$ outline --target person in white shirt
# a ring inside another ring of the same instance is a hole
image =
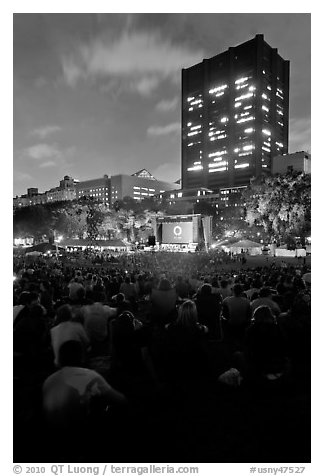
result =
[[[264,305],[269,307],[275,315],[276,316],[278,317],[281,312],[281,310],[279,306],[272,298],[272,293],[269,287],[262,287],[260,291],[259,298],[256,299],[251,302],[251,308],[253,313],[259,306],[263,306]]]
[[[115,390],[95,371],[82,367],[84,360],[84,350],[80,342],[74,341],[66,341],[60,348],[58,362],[61,368],[53,374],[47,378],[43,385],[42,394],[43,408],[46,421],[50,424],[52,428],[67,429],[66,430],[80,428],[86,424],[93,415],[94,410],[100,410],[104,412],[108,405],[115,404],[122,404],[127,403],[124,395]]]

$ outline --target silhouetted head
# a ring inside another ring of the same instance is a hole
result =
[[[209,284],[205,283],[201,288],[200,292],[201,296],[208,296],[212,294],[212,286]]]
[[[240,284],[235,284],[233,287],[233,293],[235,297],[240,297],[243,293],[243,286]]]
[[[55,320],[56,324],[60,324],[59,323],[68,321],[72,320],[72,312],[71,308],[68,304],[64,304],[57,309],[56,314],[56,318]]]
[[[263,305],[256,308],[253,314],[252,321],[254,323],[259,325],[260,324],[275,324],[276,322],[275,316],[269,306]]]
[[[83,365],[85,357],[84,348],[80,341],[67,341],[62,344],[59,350],[58,361],[60,367],[70,366],[73,367],[79,367]]]
[[[260,289],[260,298],[271,297],[272,293],[271,294],[271,289],[268,287],[264,287]]]
[[[161,280],[159,284],[159,290],[166,291],[172,289],[171,284],[169,280],[165,278],[161,279]]]

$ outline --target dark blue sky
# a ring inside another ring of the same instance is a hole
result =
[[[289,151],[310,150],[311,48],[311,25],[310,14],[210,14],[126,14],[14,14],[14,195],[24,193],[28,187],[37,186],[41,192],[57,185],[63,175],[68,174],[80,180],[99,177],[105,174],[132,173],[144,167],[161,180],[176,181],[180,176],[180,113],[181,69],[212,56],[262,33],[269,44],[277,48],[280,55],[291,62],[290,115],[290,132]]]

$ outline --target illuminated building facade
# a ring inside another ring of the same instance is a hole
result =
[[[222,187],[231,187],[247,185],[251,177],[256,177],[271,172],[271,161],[274,156],[288,153],[289,77],[289,62],[281,58],[276,49],[270,47],[264,40],[263,35],[256,35],[255,38],[213,57],[182,71],[182,188],[203,187],[217,191]]]
[[[110,178],[108,175],[104,175],[104,176],[100,178],[83,181],[79,181],[76,185],[76,199],[79,199],[83,197],[91,197],[97,201],[103,202],[104,204],[109,205],[110,203]]]
[[[76,197],[76,193],[75,186],[77,182],[76,180],[69,176],[64,176],[63,180],[61,180],[59,186],[51,189],[45,193],[47,197],[47,202],[68,201],[73,201]]]
[[[167,190],[180,187],[177,184],[160,181],[156,179],[145,169],[143,169],[131,175],[120,174],[110,176],[106,175],[102,178],[95,179],[79,182],[76,186],[76,198],[78,199],[84,196],[89,196],[110,206],[117,200],[121,200],[127,196],[139,201],[145,198],[152,197],[158,193],[162,193]]]
[[[158,193],[162,193],[167,190],[179,188],[180,186],[175,183],[171,183],[158,180],[145,169],[143,169],[131,175],[119,174],[111,177],[111,201],[112,205],[116,200],[122,200],[126,195],[138,201],[152,197]]]

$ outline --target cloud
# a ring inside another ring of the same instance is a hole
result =
[[[39,138],[43,139],[47,137],[52,134],[61,130],[61,127],[54,125],[53,126],[49,125],[48,126],[44,126],[36,129],[32,131],[32,135],[38,136]]]
[[[160,180],[172,183],[178,180],[181,176],[180,163],[171,162],[167,162],[167,163],[160,164],[156,169],[152,170],[152,174],[158,179],[156,180]],[[176,189],[176,184],[175,187]]]
[[[32,180],[33,178],[30,174],[21,172],[15,172],[14,175],[14,180],[16,181],[23,182]]]
[[[291,119],[289,125],[289,152],[293,152],[302,150],[306,151],[310,151],[311,147],[311,120],[310,116],[305,118],[295,119]]]
[[[130,84],[130,89],[134,91],[136,91],[140,94],[144,96],[149,96],[157,87],[160,81],[158,77],[156,76],[146,76],[144,77],[134,81]]]
[[[75,47],[73,51],[62,56],[61,61],[64,79],[68,85],[75,86],[80,80],[95,79],[107,79],[107,77],[117,77],[130,82],[131,87],[135,80],[140,85],[134,89],[141,93],[146,92],[145,85],[150,91],[158,85],[159,81],[166,78],[173,79],[175,74],[180,75],[181,68],[187,67],[202,60],[204,53],[201,49],[194,50],[184,44],[174,44],[167,38],[162,38],[157,32],[131,32],[125,31],[116,41],[100,36],[86,43],[82,43]]]
[[[46,79],[42,76],[41,76],[37,78],[36,78],[34,83],[36,88],[42,88],[47,85],[48,85],[48,80]]]
[[[73,166],[73,158],[75,154],[76,148],[72,146],[65,148],[60,149],[57,145],[53,145],[45,143],[40,143],[27,148],[22,151],[21,158],[30,159],[40,162],[40,163],[36,165],[40,168],[56,167],[60,170],[64,170]]]
[[[171,123],[164,126],[150,126],[147,131],[148,136],[159,136],[171,134],[176,133],[180,133],[181,127],[180,123],[176,122],[175,123]]]
[[[52,161],[48,161],[41,163],[39,166],[40,168],[44,168],[56,166],[57,165],[56,162]]]
[[[156,110],[160,112],[166,112],[175,110],[177,106],[178,102],[178,97],[175,97],[172,99],[161,100],[159,103],[156,104]]]
[[[56,158],[61,156],[61,152],[56,148],[58,147],[44,143],[40,143],[32,146],[25,149],[23,153],[24,156],[32,159],[39,160],[52,158]]]

